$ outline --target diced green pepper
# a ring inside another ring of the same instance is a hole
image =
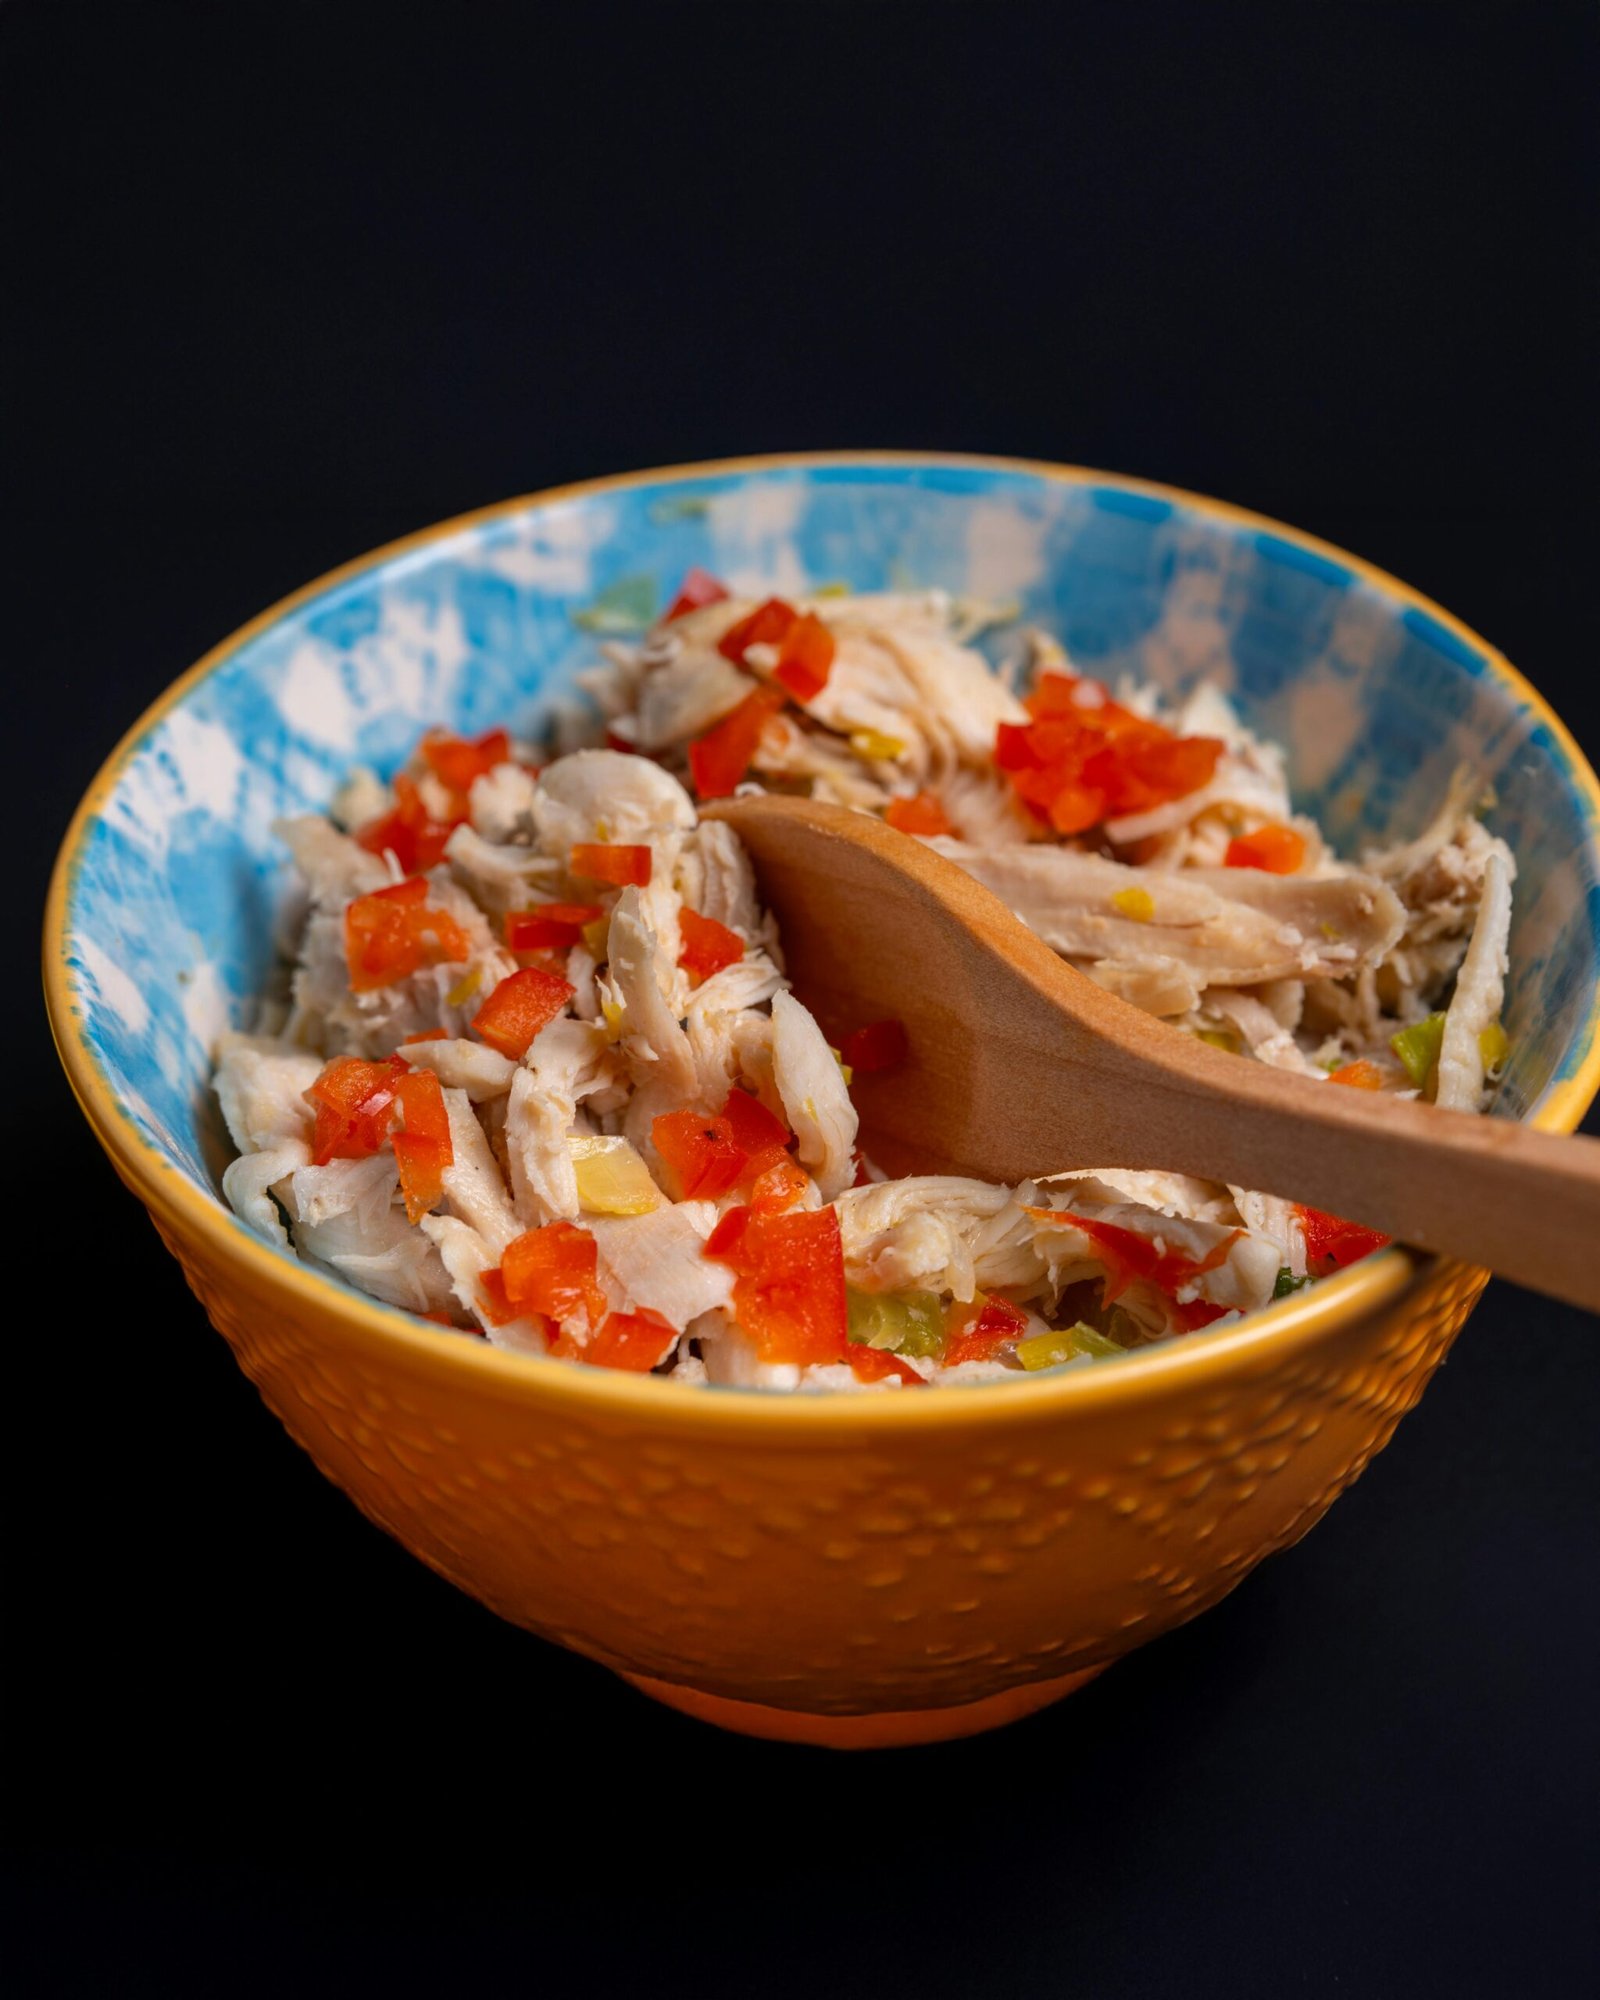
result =
[[[1390,1046],[1403,1065],[1413,1085],[1419,1089],[1424,1088],[1439,1059],[1446,1017],[1443,1012],[1435,1012],[1420,1022],[1397,1031],[1390,1037]]]
[[[657,588],[653,578],[640,575],[623,577],[602,590],[588,607],[571,613],[572,622],[581,628],[596,633],[624,634],[645,631],[651,623],[657,607]]]
[[[871,1293],[847,1287],[847,1328],[850,1341],[915,1357],[938,1356],[945,1343],[944,1318],[938,1298],[932,1293],[917,1291],[902,1293]]]
[[[1272,1294],[1274,1301],[1286,1297],[1309,1283],[1309,1275],[1295,1277],[1287,1265],[1279,1269]]]
[[[1047,1369],[1085,1356],[1096,1359],[1118,1356],[1127,1351],[1081,1320],[1069,1328],[1045,1331],[1017,1343],[1015,1353],[1024,1368],[1031,1371]]]
[[[708,498],[696,495],[665,495],[651,502],[647,512],[653,525],[669,525],[682,521],[705,518],[710,513],[710,502]]]

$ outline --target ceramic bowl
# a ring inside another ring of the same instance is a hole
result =
[[[277,815],[322,807],[351,761],[391,768],[430,722],[466,732],[548,716],[603,632],[639,626],[693,563],[755,591],[912,583],[1017,600],[1096,675],[1132,671],[1174,691],[1208,675],[1235,697],[1248,721],[1289,746],[1296,795],[1341,845],[1417,830],[1463,759],[1490,777],[1519,871],[1507,1018],[1513,1053],[1497,1112],[1570,1131],[1596,1091],[1600,908],[1596,781],[1567,732],[1534,691],[1486,643],[1402,584],[1304,535],[1214,502],[1094,472],[1019,462],[876,453],[724,462],[601,480],[505,504],[409,538],[309,585],[218,646],[144,715],[93,783],[66,837],[47,910],[45,977],[56,1041],[86,1117],[265,1399],[331,1480],[419,1557],[509,1619],[614,1668],[665,1701],[752,1733],[846,1745],[928,1740],[978,1730],[1049,1702],[1130,1649],[1196,1614],[1317,1520],[1413,1405],[1474,1303],[1484,1273],[1393,1249],[1228,1331],[1193,1336],[1100,1369],[920,1396],[782,1397],[541,1363],[423,1325],[273,1251],[233,1217],[217,1194],[227,1144],[207,1094],[208,1050],[266,978],[285,864],[269,829]]]

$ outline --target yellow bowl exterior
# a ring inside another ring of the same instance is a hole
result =
[[[933,1714],[907,1732],[903,1711],[948,1711],[1102,1665],[1215,1603],[1264,1556],[1303,1535],[1382,1446],[1441,1360],[1484,1284],[1484,1272],[1431,1260],[1330,1329],[1203,1357],[1213,1365],[1125,1377],[1112,1395],[983,1391],[985,1424],[946,1397],[919,1423],[881,1398],[808,1404],[803,1424],[767,1422],[769,1404],[650,1383],[645,1398],[609,1399],[548,1393],[584,1376],[530,1362],[487,1372],[456,1366],[457,1342],[394,1339],[351,1315],[331,1287],[286,1294],[269,1269],[245,1268],[185,1213],[152,1204],[157,1225],[202,1303],[269,1406],[327,1476],[423,1561],[515,1623],[619,1670],[725,1701],[839,1718],[882,1717],[874,1742],[954,1733]]]

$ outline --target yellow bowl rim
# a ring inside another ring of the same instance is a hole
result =
[[[151,729],[231,654],[304,603],[366,572],[477,527],[526,510],[641,485],[808,467],[951,466],[1027,474],[1067,485],[1102,485],[1139,493],[1274,536],[1344,568],[1376,590],[1419,610],[1478,653],[1512,696],[1546,726],[1567,759],[1593,825],[1600,822],[1600,782],[1566,726],[1540,693],[1496,648],[1438,604],[1372,563],[1270,517],[1168,484],[1083,467],[1009,456],[887,448],[750,455],[644,469],[565,484],[475,509],[399,538],[336,567],[284,596],[210,649],[145,709],[99,768],[70,821],[51,874],[43,932],[43,977],[52,1035],[76,1099],[100,1142],[147,1207],[208,1236],[221,1260],[251,1267],[270,1286],[342,1318],[376,1356],[396,1348],[415,1369],[442,1382],[466,1378],[524,1401],[714,1430],[755,1420],[778,1441],[816,1445],[823,1430],[875,1431],[886,1425],[1038,1422],[1053,1410],[1095,1408],[1166,1390],[1200,1394],[1253,1364],[1314,1348],[1327,1333],[1396,1301],[1429,1258],[1397,1246],[1244,1319],[1227,1331],[1194,1335],[1134,1352],[1125,1363],[1041,1374],[1034,1382],[943,1387],[930,1395],[789,1394],[706,1386],[522,1357],[478,1339],[444,1337],[441,1331],[349,1288],[269,1246],[161,1154],[124,1109],[87,1045],[75,1008],[67,926],[71,884],[89,824],[103,808],[124,765]],[[1588,1047],[1574,1072],[1552,1084],[1529,1118],[1538,1129],[1571,1133],[1600,1089],[1600,994],[1597,989],[1584,1026]]]

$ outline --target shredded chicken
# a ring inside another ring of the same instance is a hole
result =
[[[310,1137],[311,1115],[303,1094],[323,1067],[318,1057],[273,1039],[228,1033],[217,1044],[214,1086],[230,1135],[240,1152],[261,1151],[276,1142]]]
[[[984,850],[944,837],[930,843],[990,889],[1055,950],[1076,961],[1132,968],[1152,963],[1183,968],[1196,986],[1241,986],[1293,977],[1342,976],[1375,960],[1400,936],[1404,913],[1392,892],[1375,878],[1353,873],[1314,879],[1268,875],[1250,869],[1149,871],[1054,844]],[[1130,890],[1140,899],[1133,914],[1127,910]]]
[[[1164,1172],[1075,1171],[1008,1188],[950,1174],[889,1179],[861,1152],[846,1063],[788,987],[780,940],[743,847],[726,824],[697,818],[689,751],[763,684],[774,692],[743,778],[943,828],[923,835],[1111,993],[1249,1058],[1317,1077],[1359,1058],[1367,1085],[1399,1093],[1418,1088],[1390,1036],[1412,1029],[1439,1052],[1423,1092],[1458,1110],[1483,1109],[1501,1058],[1514,862],[1478,817],[1483,786],[1463,771],[1419,835],[1349,862],[1294,808],[1283,757],[1203,683],[1172,702],[1145,684],[1110,690],[1080,675],[1048,634],[1024,635],[1034,694],[1025,702],[970,641],[1004,611],[934,591],[810,596],[741,645],[757,600],[723,596],[627,642],[609,640],[579,677],[613,747],[590,749],[570,716],[554,733],[566,755],[498,735],[417,752],[395,786],[353,769],[323,815],[280,824],[299,881],[279,920],[290,968],[254,1032],[220,1038],[213,1086],[236,1157],[221,1178],[226,1200],[260,1236],[385,1302],[519,1354],[670,1373],[683,1383],[889,1395],[1074,1366],[1237,1320],[1371,1244],[1342,1225],[1271,1194]],[[352,984],[354,905],[427,914],[418,949]],[[784,636],[796,620],[831,653],[819,684],[797,696]],[[536,951],[508,948],[507,917],[546,910],[547,938]],[[411,855],[406,813],[419,807],[432,845]]]
[[[817,1182],[825,1200],[831,1200],[847,1189],[853,1176],[857,1116],[839,1065],[813,1017],[788,992],[780,992],[772,999],[772,1055],[774,1079],[791,1129],[796,1136],[796,1157]]]
[[[1481,901],[1471,940],[1457,977],[1455,992],[1446,1014],[1438,1065],[1436,1102],[1453,1109],[1475,1111],[1481,1109],[1485,1074],[1481,1038],[1500,1015],[1508,959],[1513,865],[1507,855],[1496,852],[1486,860]]]
[[[503,1052],[463,1037],[419,1041],[411,1045],[408,1059],[412,1065],[433,1071],[447,1089],[463,1091],[475,1104],[505,1095],[510,1090],[517,1067]]]
[[[589,1224],[597,1242],[600,1277],[612,1294],[613,1308],[622,1311],[653,1310],[681,1334],[692,1319],[729,1303],[733,1280],[727,1266],[704,1257],[704,1245],[719,1217],[715,1202],[684,1200],[635,1217],[596,1217]]]

